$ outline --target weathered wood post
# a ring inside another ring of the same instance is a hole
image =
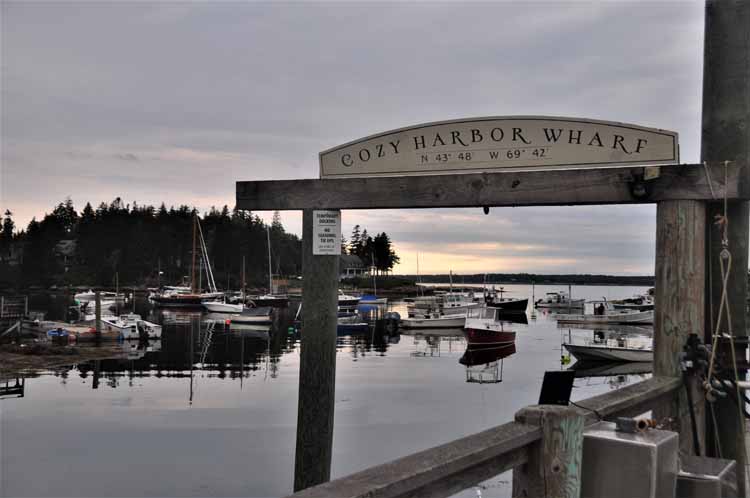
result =
[[[294,490],[298,491],[330,480],[333,433],[335,390],[336,343],[339,255],[313,255],[315,235],[313,230],[315,210],[304,208],[302,245],[303,265],[303,284],[301,346]],[[340,248],[340,236],[336,243]]]
[[[733,161],[729,168],[744,168],[747,176],[750,156],[750,2],[737,0],[729,1],[707,0],[705,14],[705,34],[702,139],[701,159],[713,164]],[[747,336],[747,327],[745,310],[747,289],[748,248],[748,201],[735,201],[728,204],[729,231],[728,240],[733,261],[728,286],[733,332],[735,336]],[[737,471],[739,496],[745,496],[745,466],[741,425],[745,421],[740,419],[736,404],[722,399],[715,406],[721,453],[726,458],[738,459]],[[722,290],[719,256],[721,249],[721,232],[709,223],[706,228],[707,252],[707,279],[706,325],[707,335],[715,327]],[[707,212],[710,221],[718,214],[723,214],[723,202],[709,203]],[[715,446],[713,424],[707,430],[710,441],[709,448],[713,450]],[[738,349],[739,358],[745,358],[743,346]],[[723,178],[714,178],[714,183],[723,183]],[[715,189],[720,197],[723,189]]]
[[[704,321],[705,239],[706,213],[705,204],[700,201],[662,201],[657,206],[655,274],[654,375],[677,377],[682,375],[679,357],[690,333],[696,333],[700,336]],[[694,440],[686,390],[681,390],[669,406],[658,407],[655,411],[655,417],[660,420],[669,417],[675,419],[672,428],[680,433],[681,452],[694,455],[693,446]],[[699,450],[703,455],[705,446],[703,391],[698,377],[690,376],[687,380],[693,402],[693,409],[698,429]]]
[[[101,339],[101,300],[100,291],[95,291],[95,334],[96,340]]]
[[[541,440],[530,448],[529,462],[513,470],[513,497],[579,498],[581,491],[581,467],[583,443],[584,416],[581,411],[571,406],[543,405],[527,406],[515,414],[515,420],[520,423],[540,426],[543,434]]]

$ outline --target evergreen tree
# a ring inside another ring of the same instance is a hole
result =
[[[350,238],[349,247],[349,254],[354,255],[358,255],[360,251],[361,242],[360,225],[356,224],[353,228],[352,234]]]

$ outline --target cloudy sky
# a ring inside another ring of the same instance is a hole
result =
[[[2,2],[2,152],[0,168],[0,209],[11,209],[23,226],[70,195],[78,208],[121,197],[128,202],[194,205],[201,209],[233,203],[236,180],[315,178],[318,173],[317,152],[366,135],[423,122],[480,116],[525,115],[571,116],[627,122],[679,132],[682,162],[699,161],[703,28],[703,2],[548,2],[420,3],[92,2]],[[653,274],[655,207],[649,206],[554,208],[497,208],[486,217],[480,209],[343,211],[343,234],[359,223],[371,233],[388,232],[402,260],[396,273],[414,273],[419,252],[420,272],[504,272]],[[289,231],[301,232],[301,215],[289,211],[282,218]]]

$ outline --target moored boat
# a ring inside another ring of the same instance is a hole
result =
[[[653,310],[649,311],[623,310],[605,309],[603,313],[585,314],[560,314],[555,316],[559,325],[568,323],[597,325],[608,324],[640,324],[645,325],[653,323],[654,314]]]
[[[593,343],[582,345],[567,343],[562,345],[574,356],[579,360],[598,361],[633,362],[653,362],[653,349],[645,345],[638,347],[626,344],[622,346],[616,345],[609,342],[599,344]]]
[[[419,317],[402,318],[399,324],[400,327],[405,328],[419,329],[442,328],[446,327],[450,328],[463,327],[466,322],[466,314],[452,315],[441,315],[437,313],[434,313],[430,315]]]
[[[202,304],[205,309],[209,312],[214,313],[228,313],[232,314],[241,313],[245,308],[244,304],[241,303],[237,304],[233,304],[225,302],[219,301],[203,301]]]
[[[467,318],[464,329],[468,344],[473,345],[496,346],[511,344],[514,343],[516,336],[516,331],[504,330],[503,326],[503,322],[499,322],[485,318]]]
[[[230,321],[231,325],[240,324],[257,324],[272,323],[273,319],[272,316],[273,308],[269,307],[261,307],[257,308],[250,308],[246,309],[241,313],[231,316]]]
[[[585,299],[572,299],[568,293],[564,291],[559,291],[557,292],[552,292],[546,293],[544,298],[541,298],[535,302],[535,307],[540,308],[562,309],[571,308],[585,308]]]

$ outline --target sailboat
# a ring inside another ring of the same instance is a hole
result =
[[[188,308],[193,307],[198,308],[203,307],[205,301],[216,300],[222,297],[223,293],[217,290],[209,259],[205,242],[197,213],[196,213],[193,220],[193,243],[191,273],[191,286],[189,290],[178,288],[169,289],[151,298],[155,305],[162,307],[179,307]],[[207,282],[209,289],[209,293],[202,293],[196,284],[196,260],[198,249],[197,245],[200,241],[201,261],[202,267],[206,272]]]
[[[359,304],[368,305],[382,305],[387,304],[387,298],[377,298],[376,275],[376,267],[374,261],[374,254],[371,254],[372,262],[372,269],[373,291],[373,295],[364,295],[360,297]]]
[[[287,295],[283,294],[273,294],[272,265],[270,235],[270,227],[267,225],[268,266],[269,274],[268,273],[269,285],[269,289],[268,294],[263,295],[253,298],[252,300],[258,307],[287,307],[289,299]]]

